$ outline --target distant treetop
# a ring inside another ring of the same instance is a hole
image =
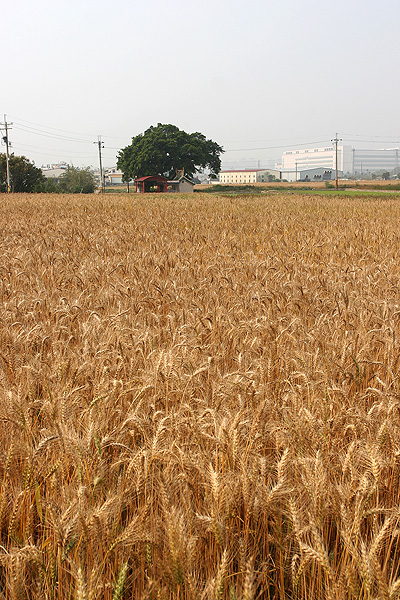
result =
[[[13,153],[9,158],[10,182],[11,192],[39,192],[44,189],[45,179],[41,169],[37,168],[29,159],[24,156],[16,156]],[[0,192],[7,192],[7,178],[6,155],[4,153],[0,155]]]
[[[174,179],[178,171],[182,172],[189,177],[193,176],[195,172],[209,169],[215,175],[220,171],[221,163],[219,156],[224,152],[222,147],[199,132],[189,134],[174,125],[158,123],[158,126],[152,126],[143,133],[132,138],[132,143],[119,151],[118,155],[117,166],[124,173],[124,180],[151,175],[162,175],[169,179]]]

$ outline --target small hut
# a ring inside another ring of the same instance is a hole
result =
[[[152,176],[147,176],[135,179],[135,191],[139,193],[159,193],[167,191],[167,180],[165,177],[157,175]]]
[[[183,175],[173,180],[168,181],[167,188],[167,192],[173,192],[188,193],[193,192],[194,183],[186,176]]]

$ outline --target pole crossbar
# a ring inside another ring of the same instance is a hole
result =
[[[335,188],[338,189],[338,143],[343,140],[338,138],[338,133],[336,133],[336,137],[335,138],[331,140],[335,145]]]
[[[11,144],[10,145],[8,134],[9,128],[14,124],[12,123],[8,123],[6,117],[5,113],[4,115],[4,123],[1,128],[4,129],[5,133],[4,140],[6,147],[6,157],[7,189],[7,193],[11,193],[10,173],[10,169],[9,160],[10,159],[9,152],[9,148]]]
[[[104,193],[105,189],[105,184],[102,165],[102,157],[101,150],[104,149],[104,145],[101,140],[101,136],[98,136],[98,141],[96,142],[92,142],[98,145],[99,157],[100,177],[100,193]]]

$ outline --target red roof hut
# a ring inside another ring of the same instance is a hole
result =
[[[135,179],[135,188],[136,192],[143,193],[158,193],[167,191],[167,179],[162,176],[157,175],[153,176],[147,176]]]

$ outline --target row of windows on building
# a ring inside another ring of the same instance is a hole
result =
[[[223,183],[249,183],[256,182],[256,176],[233,176],[220,174],[220,182]]]
[[[324,152],[333,151],[334,149],[333,147],[330,147],[326,148],[320,148],[309,150],[308,149],[302,150],[290,151],[286,151],[284,154],[288,155],[305,153],[309,153],[309,152],[313,153],[320,152]]]

